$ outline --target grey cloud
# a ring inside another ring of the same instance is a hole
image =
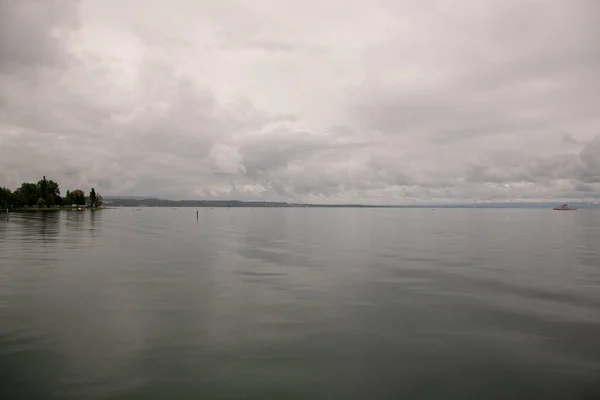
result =
[[[252,135],[247,135],[240,139],[240,149],[244,155],[243,162],[249,174],[255,177],[266,171],[276,169],[291,163],[308,160],[316,156],[331,156],[331,154],[322,154],[332,151],[341,151],[354,149],[362,147],[367,143],[364,139],[359,137],[353,132],[338,126],[333,128],[330,133],[316,133],[289,129],[284,127]]]
[[[581,141],[574,138],[569,134],[568,133],[564,133],[562,137],[562,144],[567,145],[574,145],[576,146],[581,145]]]
[[[466,174],[469,182],[478,183],[512,184],[521,182],[525,182],[541,186],[550,186],[558,181],[570,182],[560,194],[565,195],[564,190],[573,190],[577,192],[591,192],[600,188],[597,184],[600,183],[600,135],[587,144],[579,153],[570,153],[536,158],[513,152],[503,152],[482,161],[478,164],[470,166]]]
[[[64,48],[64,40],[70,29],[76,28],[78,21],[75,0],[59,1],[49,0],[44,2],[27,0],[20,1],[8,0],[0,0],[0,68],[3,70],[10,69],[16,72],[19,68],[35,66],[65,66],[68,56]]]
[[[460,3],[401,1],[340,1],[287,3],[263,1],[220,4],[182,0],[177,6],[158,0],[118,5],[107,2],[44,2],[0,0],[0,185],[11,186],[47,174],[68,188],[94,186],[111,195],[150,195],[174,198],[210,197],[338,202],[391,203],[496,199],[543,199],[573,196],[595,198],[600,191],[600,143],[597,110],[600,99],[600,20],[597,1],[577,1]]]
[[[439,13],[435,20],[440,25],[432,28],[430,16],[416,25],[416,32],[407,40],[402,30],[376,50],[367,53],[374,72],[380,75],[385,61],[400,64],[408,49],[408,58],[403,70],[416,75],[416,80],[404,84],[391,81],[379,83],[377,77],[368,81],[356,94],[357,101],[354,105],[365,126],[392,133],[430,135],[442,139],[479,137],[494,134],[513,134],[539,129],[546,130],[583,118],[596,118],[596,106],[600,101],[599,80],[596,72],[600,69],[600,12],[598,2],[586,1],[565,2],[561,1],[535,2],[507,1],[481,3],[467,2],[462,8],[446,2],[434,2]],[[436,35],[432,30],[446,27],[445,35]],[[398,73],[399,82],[403,81],[402,72]],[[399,12],[406,9],[398,2]],[[431,46],[438,51],[422,50]]]
[[[269,52],[286,52],[308,50],[311,46],[307,46],[297,43],[282,40],[264,39],[257,39],[253,40],[247,40],[232,44],[229,43],[216,46],[217,49],[237,51],[253,49],[256,50],[261,50]]]

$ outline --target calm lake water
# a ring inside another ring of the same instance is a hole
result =
[[[0,219],[0,399],[281,399],[598,399],[600,395],[600,211],[556,212],[551,210],[411,209],[200,209],[196,220],[196,208],[120,209],[104,211],[15,214],[7,221]]]

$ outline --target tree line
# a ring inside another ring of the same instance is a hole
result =
[[[79,189],[71,190],[67,190],[64,196],[61,196],[59,184],[52,180],[47,180],[45,175],[44,178],[36,183],[32,182],[25,182],[13,191],[5,187],[0,187],[0,207],[5,208],[15,208],[30,207],[47,208],[71,206],[87,206],[95,208],[99,207],[103,204],[102,196],[92,188],[87,196],[83,190]]]

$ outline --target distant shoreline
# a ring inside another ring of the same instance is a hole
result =
[[[182,200],[136,199],[129,199],[113,198],[105,201],[105,205],[98,207],[81,206],[27,207],[9,208],[8,212],[45,212],[68,211],[97,211],[107,209],[132,208],[360,208],[383,209],[502,209],[553,209],[557,204],[548,202],[518,203],[500,203],[446,204],[404,205],[379,205],[357,204],[309,204],[278,202],[266,202],[231,200]],[[600,209],[600,204],[576,202],[571,204],[580,209]],[[0,208],[0,213],[6,212],[6,208]]]
[[[19,208],[9,208],[7,212],[46,212],[69,211],[97,211],[109,208],[111,207],[39,207],[41,208],[35,207],[21,207]],[[2,208],[0,212],[6,212],[8,209]]]
[[[113,197],[105,200],[105,206],[114,207],[154,208],[158,207],[163,208],[384,208],[388,209],[392,208],[399,209],[405,208],[416,209],[432,209],[443,208],[466,209],[472,208],[477,209],[484,208],[488,209],[492,208],[499,209],[516,208],[525,209],[553,209],[558,204],[553,202],[535,202],[491,203],[424,204],[402,205],[380,205],[358,204],[313,204],[291,203],[284,202],[225,200],[168,200],[148,198],[138,199]],[[600,204],[578,202],[574,202],[573,205],[581,209],[600,208]]]

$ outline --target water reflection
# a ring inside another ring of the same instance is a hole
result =
[[[202,210],[197,220],[194,209],[146,209],[137,213],[126,209],[95,212],[68,212],[49,214],[22,214],[0,224],[0,365],[2,398],[342,398],[577,398],[594,393],[600,371],[599,270],[600,213],[546,213],[533,210],[402,210],[230,209]]]

